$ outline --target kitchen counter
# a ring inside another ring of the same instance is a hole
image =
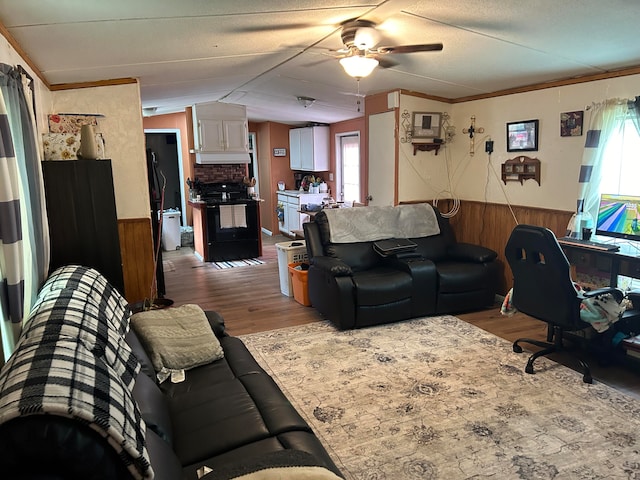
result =
[[[277,190],[278,202],[282,207],[283,212],[279,222],[279,231],[284,234],[295,238],[297,232],[302,231],[302,224],[309,221],[309,215],[305,212],[301,212],[302,205],[313,204],[320,205],[328,193],[323,193],[311,194],[307,192],[295,190]]]
[[[275,193],[301,198],[299,197],[303,197],[306,195],[318,195],[329,196],[329,192],[311,193],[307,192],[309,191],[289,190],[279,190]]]

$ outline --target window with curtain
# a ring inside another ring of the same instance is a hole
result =
[[[600,194],[614,194],[640,196],[640,133],[636,128],[634,121],[626,114],[617,119],[617,126],[612,131],[604,147],[603,156],[604,167],[599,189]]]
[[[622,186],[619,182],[622,176],[629,174],[629,168],[634,168],[633,163],[634,138],[640,135],[640,118],[638,114],[638,99],[623,99],[615,98],[592,104],[589,125],[586,135],[584,151],[579,176],[579,191],[576,212],[569,227],[579,234],[585,227],[593,229],[593,222],[597,216],[600,197],[601,193],[622,193]],[[609,187],[614,190],[605,192]],[[633,190],[640,194],[640,190]]]
[[[35,114],[33,106],[32,80],[21,67],[0,64],[0,326],[1,346],[0,365],[10,356],[22,328],[22,322],[29,312],[48,268],[48,247],[49,243],[39,151],[36,139]]]

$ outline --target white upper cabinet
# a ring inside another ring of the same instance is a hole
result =
[[[199,137],[200,141],[198,146],[198,150],[203,153],[210,152],[229,152],[248,153],[248,128],[246,120],[224,120],[200,119],[198,121]]]
[[[330,169],[329,150],[329,126],[314,126],[310,127],[292,129],[289,131],[290,147],[290,169],[297,170],[315,172],[320,171],[327,171]]]
[[[248,126],[245,106],[214,102],[210,103],[197,104],[193,106],[194,142],[196,157],[196,162],[201,164],[244,163],[250,163],[249,151]]]

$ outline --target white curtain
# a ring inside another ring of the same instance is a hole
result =
[[[592,112],[586,136],[585,145],[579,177],[579,193],[577,201],[576,213],[588,212],[594,220],[597,214],[600,193],[599,189],[603,170],[603,156],[608,138],[615,129],[620,129],[628,110],[628,99],[620,99],[616,98],[592,105]]]
[[[49,262],[48,237],[39,151],[37,147],[33,103],[28,85],[29,78],[25,76],[22,69],[0,63],[0,331],[2,350],[0,358],[0,365],[12,352],[17,338],[21,330],[22,323],[35,299],[38,289],[45,277]]]
[[[634,100],[628,102],[628,116],[632,121],[639,136],[640,134],[640,96],[636,96]]]

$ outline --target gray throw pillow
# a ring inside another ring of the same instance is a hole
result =
[[[220,344],[213,332],[203,310],[198,305],[188,304],[183,306],[135,313],[131,318],[131,325],[149,355],[155,370],[159,373],[169,370],[186,370],[215,361],[223,357],[224,353]]]

